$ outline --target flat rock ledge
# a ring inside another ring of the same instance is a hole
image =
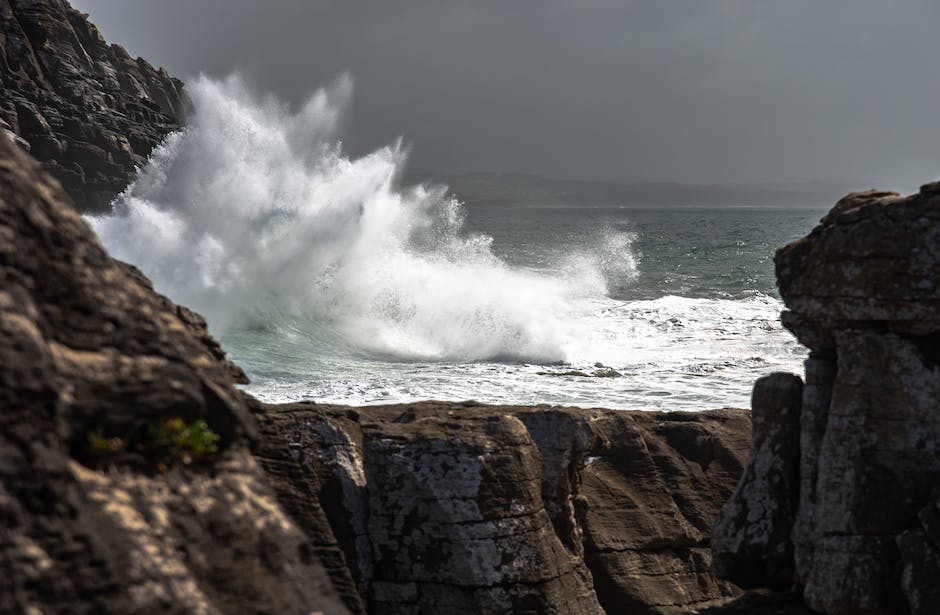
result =
[[[795,377],[777,376],[775,382],[759,381],[754,392],[754,449],[740,486],[722,512],[714,532],[716,570],[722,576],[748,587],[793,587],[805,605],[820,613],[939,613],[937,503],[940,490],[940,184],[927,184],[912,196],[876,191],[851,194],[840,201],[807,237],[780,249],[776,255],[777,279],[787,309],[781,320],[811,352],[805,366],[805,386]]]

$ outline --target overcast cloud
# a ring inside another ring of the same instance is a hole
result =
[[[412,146],[411,169],[424,172],[511,171],[573,178],[713,182],[783,181],[845,179],[909,188],[940,175],[940,4],[933,0],[837,0],[735,1],[623,0],[409,1],[73,0],[74,6],[89,13],[106,38],[184,78],[201,72],[222,76],[238,68],[255,84],[295,103],[342,72],[349,72],[357,83],[347,144],[357,153],[402,137]]]

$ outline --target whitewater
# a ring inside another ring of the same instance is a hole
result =
[[[307,400],[360,404],[427,399],[469,399],[497,403],[548,403],[619,408],[690,409],[746,405],[751,382],[761,374],[776,370],[798,371],[804,353],[781,325],[767,259],[773,242],[797,237],[809,222],[799,216],[739,220],[721,213],[693,223],[680,212],[640,212],[622,208],[542,211],[536,208],[467,209],[441,185],[401,185],[408,152],[400,141],[357,158],[343,153],[340,131],[353,88],[348,76],[317,92],[299,109],[250,91],[237,77],[217,81],[202,77],[187,85],[193,108],[184,130],[170,135],[115,204],[113,215],[90,219],[111,255],[139,266],[161,293],[206,315],[211,331],[253,380],[247,390],[267,401]],[[754,226],[770,234],[758,243],[730,236]],[[716,220],[714,231],[697,241],[718,250],[697,256],[695,234]]]

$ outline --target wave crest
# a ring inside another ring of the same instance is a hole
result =
[[[300,330],[314,343],[336,346],[335,350],[405,359],[473,360],[498,359],[545,363],[565,360],[565,346],[581,334],[570,316],[575,299],[605,294],[602,265],[582,263],[573,274],[543,275],[511,268],[492,254],[488,237],[463,233],[463,209],[441,186],[423,185],[401,188],[397,181],[407,156],[400,142],[355,159],[343,155],[337,132],[353,89],[347,76],[314,94],[296,113],[275,99],[254,97],[236,76],[218,82],[201,76],[187,88],[194,106],[187,128],[168,137],[115,206],[115,214],[91,221],[113,256],[137,264],[153,280],[157,289],[205,314],[214,333],[222,334],[231,327],[248,325]]]

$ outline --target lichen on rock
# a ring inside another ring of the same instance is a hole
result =
[[[720,573],[740,581],[756,555],[765,560],[785,548],[785,538],[768,542],[765,548],[743,552],[737,539],[762,527],[769,519],[735,517],[730,511],[749,510],[748,493],[757,494],[777,510],[790,510],[794,496],[790,481],[773,479],[782,473],[799,476],[799,501],[792,519],[792,574],[755,580],[761,585],[793,583],[808,606],[822,613],[937,612],[940,604],[926,583],[935,555],[922,535],[918,513],[937,500],[940,471],[937,438],[940,430],[940,194],[937,184],[927,184],[911,197],[876,191],[852,194],[839,201],[808,236],[777,251],[777,279],[786,308],[782,321],[810,350],[799,420],[777,434],[777,442],[799,442],[799,456],[782,455],[761,471],[748,473],[715,529],[714,544]],[[757,468],[768,452],[755,440],[751,467]],[[786,531],[787,517],[770,516],[771,523]]]

